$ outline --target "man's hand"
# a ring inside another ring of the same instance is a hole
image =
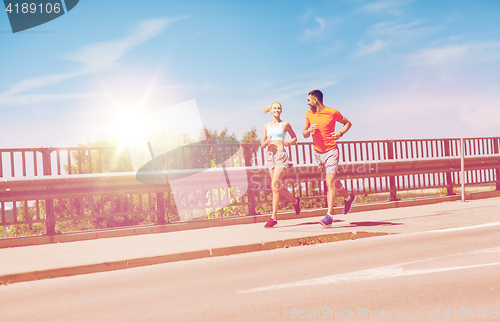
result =
[[[308,129],[307,131],[310,133],[316,132],[315,131],[317,127],[317,126],[316,124],[312,124]]]
[[[334,140],[337,140],[341,138],[342,136],[343,135],[339,132],[332,132],[331,134]]]

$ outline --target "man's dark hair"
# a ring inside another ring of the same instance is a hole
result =
[[[323,102],[323,93],[319,90],[314,90],[312,91],[307,95],[315,96],[313,97],[317,98],[322,104]]]

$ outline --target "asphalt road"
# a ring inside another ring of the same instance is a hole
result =
[[[253,321],[344,320],[372,321],[387,320],[430,321],[500,321],[500,222],[480,226],[378,237],[188,261],[109,272],[0,286],[0,322],[38,321],[108,321]]]

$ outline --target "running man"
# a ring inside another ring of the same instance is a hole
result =
[[[304,131],[302,131],[304,138],[308,138],[312,134],[313,140],[314,154],[321,172],[326,172],[327,196],[327,203],[328,207],[326,215],[319,223],[325,226],[330,226],[333,221],[333,217],[332,219],[336,189],[344,199],[344,208],[343,212],[345,215],[350,212],[352,204],[355,200],[356,196],[347,192],[340,181],[335,182],[335,177],[337,172],[339,159],[339,153],[337,145],[337,140],[341,138],[352,126],[351,122],[338,111],[323,105],[323,93],[318,90],[313,90],[308,94],[307,103],[311,109],[306,112]],[[340,132],[335,132],[335,127],[336,121],[344,125]]]

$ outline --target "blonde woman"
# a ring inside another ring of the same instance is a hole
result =
[[[279,205],[279,198],[280,194],[292,202],[294,206],[296,214],[300,215],[300,198],[296,198],[282,185],[282,180],[285,168],[288,168],[289,160],[288,154],[286,153],[285,148],[296,143],[297,137],[289,123],[281,120],[282,107],[279,102],[275,102],[262,110],[263,113],[271,113],[272,117],[272,121],[264,126],[261,144],[262,149],[267,147],[266,158],[266,165],[270,172],[272,192],[273,196],[272,205],[272,216],[266,224],[264,228],[273,228],[277,223],[276,215]],[[290,135],[291,141],[285,141],[286,132]]]

